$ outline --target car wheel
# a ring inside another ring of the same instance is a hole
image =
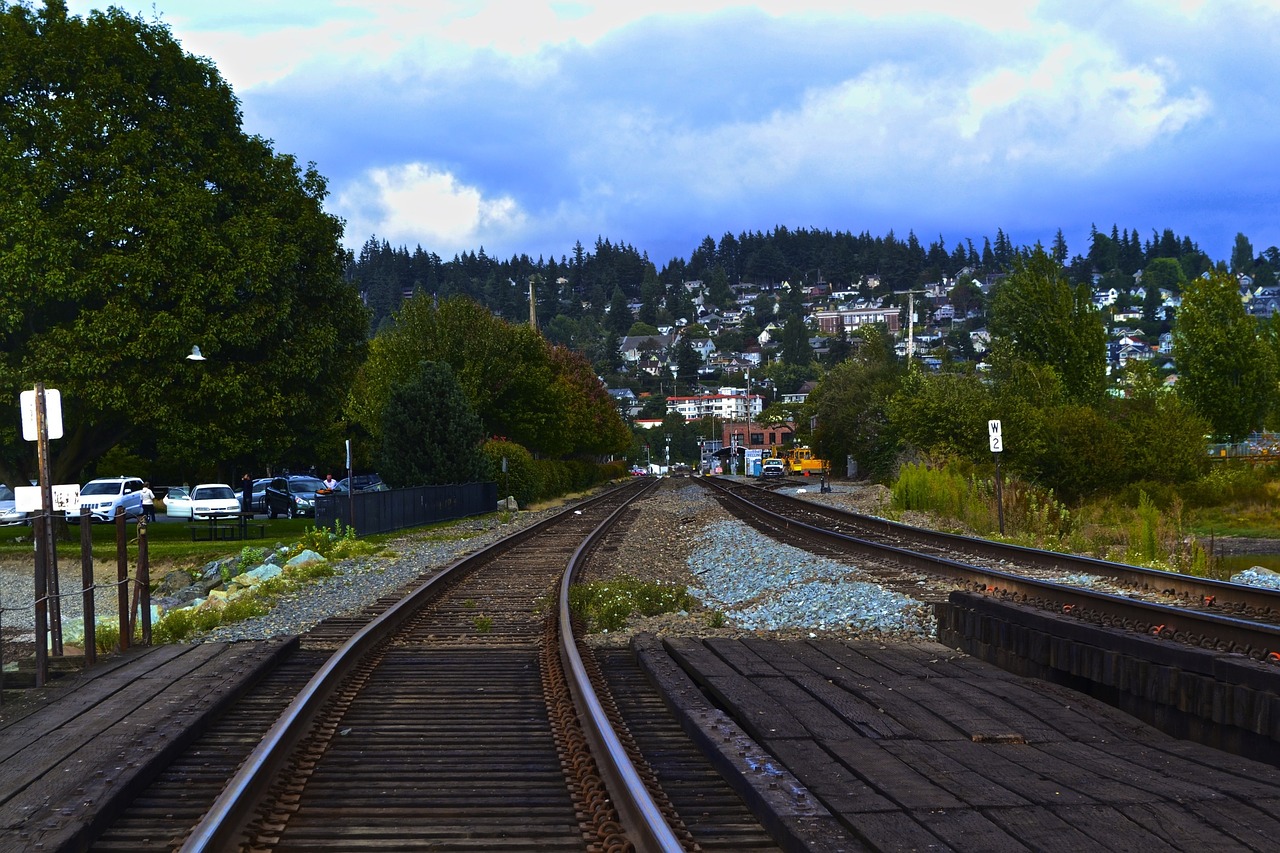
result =
[[[273,520],[277,518],[277,513],[274,505],[268,505],[268,514],[269,518]]]

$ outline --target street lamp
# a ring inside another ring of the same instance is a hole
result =
[[[666,433],[665,440],[665,463],[666,461],[667,474],[670,475],[670,451],[671,435]]]

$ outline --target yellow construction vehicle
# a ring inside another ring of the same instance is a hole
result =
[[[808,446],[800,446],[791,449],[787,458],[788,470],[793,474],[806,476],[813,475],[821,475],[828,467],[827,461],[816,457]]]

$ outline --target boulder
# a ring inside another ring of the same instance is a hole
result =
[[[326,557],[310,549],[306,549],[294,557],[289,559],[285,564],[285,569],[291,569],[317,562],[327,562]]]
[[[153,594],[159,597],[176,595],[181,590],[191,586],[194,582],[194,578],[190,572],[183,570],[173,570],[163,576],[153,589]]]
[[[264,581],[282,574],[283,569],[277,565],[267,564],[262,564],[231,579],[230,584],[241,587],[253,587]]]

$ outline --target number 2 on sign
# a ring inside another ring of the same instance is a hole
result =
[[[994,453],[1002,452],[1002,442],[1001,421],[997,419],[988,420],[990,449]]]

